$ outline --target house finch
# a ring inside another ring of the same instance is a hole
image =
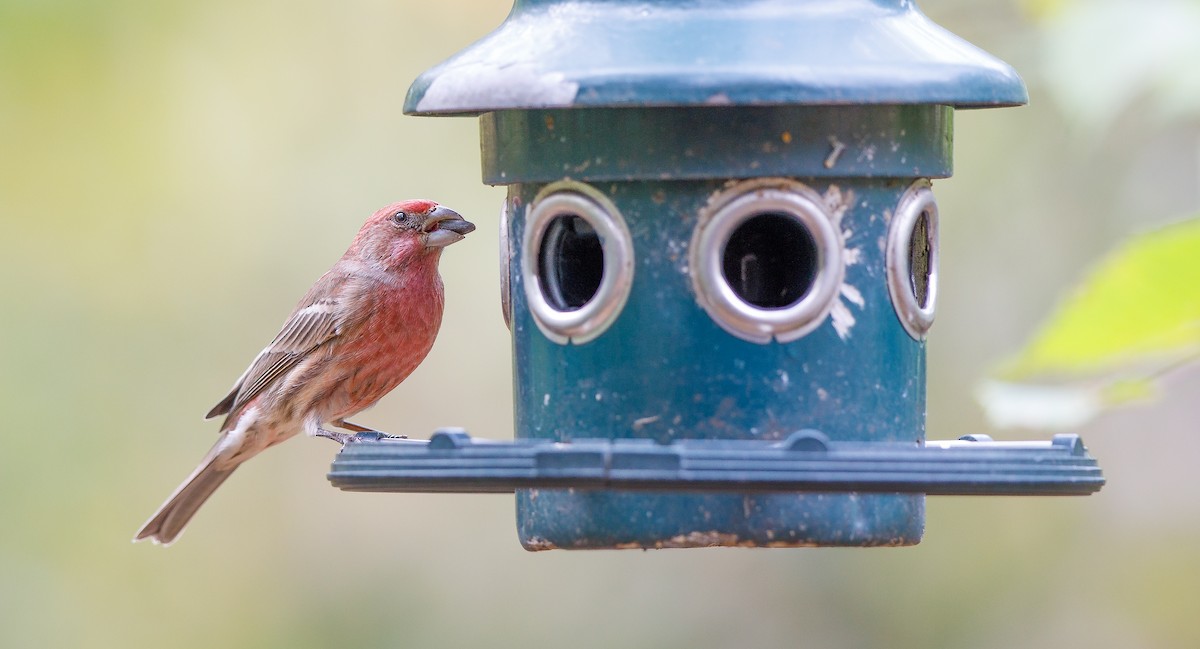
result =
[[[227,395],[205,417],[226,416],[219,439],[200,464],[135,536],[135,541],[147,539],[166,545],[173,542],[200,506],[242,462],[301,431],[346,442],[352,435],[325,429],[327,425],[360,432],[368,430],[345,420],[374,404],[406,378],[426,356],[434,342],[442,318],[444,298],[438,263],[443,248],[464,238],[476,227],[454,211],[427,200],[397,202],[375,212],[365,223],[344,255],[302,298],[273,341],[262,350]]]

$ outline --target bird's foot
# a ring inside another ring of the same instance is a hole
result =
[[[408,435],[396,435],[374,431],[370,432],[372,433],[365,433],[361,434],[361,439],[371,439],[375,440],[386,439],[408,439]]]
[[[357,435],[349,433],[329,430],[319,427],[313,436],[326,438],[334,441],[343,446],[354,441]]]
[[[343,419],[333,422],[337,427],[365,435],[355,435],[356,438],[367,439],[407,439],[407,435],[394,435],[356,424]]]
[[[323,428],[318,428],[314,436],[330,439],[344,446],[350,443],[362,441],[377,441],[381,439],[407,439],[407,435],[392,435],[346,422],[335,422],[337,426],[356,432],[350,433],[330,430]]]
[[[352,431],[363,435],[355,435],[356,441],[362,439],[378,440],[381,439],[407,439],[407,435],[395,435],[389,434],[356,424],[343,419],[333,422],[337,427]]]

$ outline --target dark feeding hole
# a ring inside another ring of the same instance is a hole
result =
[[[923,211],[915,221],[911,234],[908,253],[909,261],[909,282],[918,305],[923,309],[927,307],[932,268],[932,243],[930,239],[930,224],[928,211]]]
[[[818,250],[814,239],[807,227],[791,216],[778,213],[765,213],[751,217],[734,230],[725,247],[722,261],[725,278],[737,295],[748,303],[761,308],[781,308],[790,306],[800,301],[811,288],[818,272]]]
[[[538,266],[543,294],[550,306],[559,311],[575,311],[587,304],[596,294],[603,278],[604,253],[600,238],[590,223],[580,216],[573,214],[563,214],[552,219],[547,226],[538,255]]]

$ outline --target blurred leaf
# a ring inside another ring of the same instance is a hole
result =
[[[1096,416],[1103,408],[1102,395],[1094,387],[1085,385],[1054,385],[1026,384],[989,380],[982,383],[976,391],[976,399],[982,406],[990,425],[998,429],[1023,428],[1054,430],[1069,430],[1079,426]]]
[[[1153,381],[1144,378],[1117,379],[1105,387],[1101,395],[1105,404],[1109,406],[1114,406],[1148,400],[1158,395]]]
[[[1172,363],[1195,354],[1200,347],[1200,219],[1193,219],[1137,236],[1102,262],[1071,298],[1064,303],[1024,351],[1009,363],[1002,374],[1008,380],[1022,380],[1037,376],[1077,377],[1090,375],[1128,365],[1162,362]]]
[[[1072,0],[1020,0],[1020,6],[1022,10],[1034,20],[1039,22],[1050,18],[1060,13],[1071,4],[1073,4]]]
[[[1155,395],[1154,380],[1167,371],[1200,357],[1200,219],[1193,219],[1136,236],[1102,262],[1071,297],[1065,301],[1024,350],[1004,365],[997,380],[984,382],[976,394],[993,426],[1067,429],[1081,424],[1106,407],[1145,400]]]
[[[1107,131],[1116,118],[1136,102],[1146,100],[1152,117],[1165,120],[1200,116],[1200,67],[1195,64],[1200,58],[1200,4],[1192,0],[1094,0],[1083,2],[1029,0],[1025,5],[1027,12],[1040,23],[1044,48],[1042,73],[1046,90],[1079,127],[1092,133]]]

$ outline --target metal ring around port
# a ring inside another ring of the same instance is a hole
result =
[[[923,340],[931,327],[935,316],[938,276],[938,210],[929,180],[922,179],[914,183],[901,197],[890,223],[886,255],[887,284],[892,303],[897,316],[907,333],[915,340]],[[929,245],[929,262],[928,283],[925,303],[920,305],[911,283],[912,271],[910,253],[913,231],[922,214],[926,214]]]
[[[574,343],[579,344],[595,339],[615,320],[625,303],[631,290],[634,268],[633,244],[630,232],[615,206],[596,189],[576,182],[563,181],[549,185],[540,192],[527,212],[521,256],[521,271],[527,304],[537,326],[549,339],[560,344]],[[569,215],[580,216],[596,230],[603,252],[603,275],[596,292],[590,300],[578,309],[570,311],[558,310],[547,301],[538,272],[540,249],[548,227],[555,218]]]
[[[507,328],[511,331],[512,327],[511,322],[512,315],[511,308],[511,268],[512,253],[508,229],[509,225],[510,202],[507,198],[502,205],[499,227],[499,264],[500,292],[502,316]]]
[[[790,342],[807,334],[823,323],[837,299],[844,276],[842,239],[819,194],[801,183],[783,179],[746,181],[716,195],[702,212],[693,237],[689,255],[693,286],[700,304],[715,322],[729,333],[748,341],[765,344],[774,339],[780,342]],[[797,302],[783,308],[765,308],[750,304],[737,295],[724,275],[723,260],[726,246],[733,232],[748,219],[764,214],[781,214],[793,218],[806,229],[812,238],[817,255],[816,272],[811,286]]]

